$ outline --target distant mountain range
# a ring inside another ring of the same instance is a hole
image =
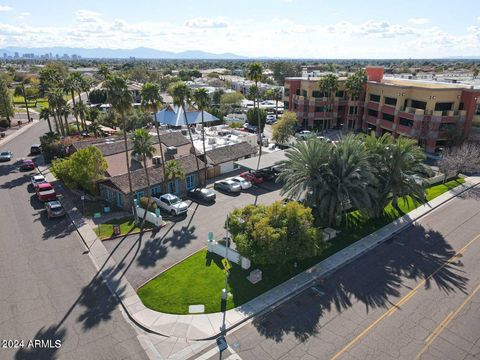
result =
[[[166,51],[143,47],[132,49],[119,49],[97,48],[87,49],[89,48],[55,47],[28,48],[24,47],[7,47],[0,50],[0,57],[5,53],[10,56],[14,56],[15,52],[19,53],[20,57],[23,54],[32,54],[39,56],[50,53],[54,56],[57,54],[62,57],[65,54],[71,56],[75,54],[79,55],[83,58],[128,58],[133,57],[141,59],[245,59],[247,57],[229,53],[216,54],[197,50],[189,50],[176,53],[177,52]]]

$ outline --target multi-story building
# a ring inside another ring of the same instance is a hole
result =
[[[451,129],[456,129],[464,138],[468,137],[472,124],[476,123],[480,124],[480,90],[468,85],[383,77],[383,67],[366,67],[368,80],[360,101],[351,102],[344,90],[345,78],[339,78],[339,88],[331,112],[323,112],[329,100],[319,90],[319,78],[287,78],[285,85],[285,109],[296,112],[299,123],[305,128],[326,129],[341,125],[346,129],[373,131],[378,135],[388,132],[397,137],[401,135],[417,139],[427,152],[433,152],[446,145]]]

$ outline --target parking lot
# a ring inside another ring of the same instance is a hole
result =
[[[122,264],[126,277],[135,289],[153,277],[205,246],[210,230],[214,233],[215,238],[222,238],[225,234],[224,224],[226,219],[226,215],[236,208],[251,204],[269,204],[281,199],[280,192],[280,185],[271,182],[267,182],[260,185],[254,185],[251,189],[243,191],[237,195],[230,195],[216,191],[217,196],[216,201],[213,205],[198,204],[187,199],[189,205],[188,214],[168,219],[167,225],[157,232],[147,232],[143,236],[131,235],[117,239],[104,241],[104,245],[114,258],[117,264]]]

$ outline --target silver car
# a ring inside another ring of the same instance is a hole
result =
[[[230,193],[237,193],[241,192],[241,186],[240,184],[229,179],[225,179],[227,180],[220,180],[215,182],[214,185],[214,189],[221,190]]]
[[[0,162],[7,162],[13,159],[13,153],[10,151],[2,151],[4,152],[0,152]]]

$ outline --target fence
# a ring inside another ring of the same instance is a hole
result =
[[[230,248],[226,251],[226,246],[217,242],[214,240],[212,241],[207,241],[207,250],[216,254],[220,256],[225,257],[226,253],[228,260],[236,264],[238,264],[244,269],[249,269],[251,265],[250,260],[246,258],[241,256],[236,250]]]
[[[146,217],[145,217],[146,221],[147,221],[153,224],[158,227],[162,226],[163,221],[162,217],[159,213],[158,215],[152,212],[147,211]],[[145,212],[146,210],[138,206],[134,209],[136,209],[136,213],[139,218],[143,218],[143,216],[145,216]]]

